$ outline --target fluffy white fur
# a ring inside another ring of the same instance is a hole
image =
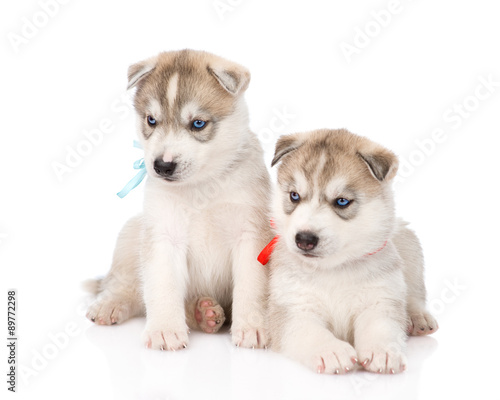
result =
[[[132,87],[143,80],[141,70],[147,77],[146,85],[150,85],[151,96],[142,102],[136,100],[139,137],[143,147],[148,178],[145,182],[144,213],[128,221],[119,236],[111,270],[98,286],[98,297],[87,313],[90,319],[101,324],[119,323],[136,315],[146,314],[146,325],[143,335],[144,344],[150,349],[177,350],[187,346],[189,328],[200,329],[194,313],[200,311],[200,300],[211,300],[213,320],[220,323],[224,313],[232,315],[232,338],[236,345],[247,347],[263,347],[267,342],[264,323],[265,290],[267,281],[266,270],[255,259],[271,234],[267,227],[269,180],[258,138],[248,129],[248,111],[242,95],[250,77],[244,68],[206,53],[185,51],[167,53],[131,68]],[[196,119],[218,122],[216,134],[207,141],[196,140],[189,130],[189,124]],[[176,161],[175,181],[166,181],[154,171],[154,161],[158,158]],[[187,83],[193,85],[193,94],[203,90],[208,106],[180,92],[183,71],[197,70],[199,75],[191,75]],[[225,100],[230,105],[231,113],[222,117],[209,114],[210,105]],[[162,81],[165,74],[154,75],[159,68],[167,69],[182,63],[186,65],[173,73],[169,82]],[[145,115],[153,115],[157,122],[154,131],[145,124]],[[214,79],[208,69],[214,65],[224,73]],[[231,88],[230,94],[221,99],[214,96],[226,89],[222,82]],[[167,100],[164,104],[155,94],[158,87],[166,88],[161,93]],[[182,108],[175,108],[180,96],[184,96]],[[206,326],[206,333],[216,330]]]
[[[390,182],[397,167],[397,160],[379,146],[345,131],[317,131],[307,135],[284,136],[281,140],[289,149],[278,143],[276,163],[282,156],[286,162],[278,172],[278,184],[274,197],[274,213],[279,240],[271,259],[269,314],[269,329],[273,348],[320,373],[345,373],[360,365],[370,371],[382,373],[395,373],[403,371],[406,365],[405,344],[407,334],[428,334],[438,329],[436,322],[425,309],[425,288],[423,280],[423,258],[418,239],[402,222],[395,219],[393,198]],[[378,181],[369,164],[364,165],[359,155],[360,151],[373,151],[382,162],[392,163],[386,175]],[[332,204],[336,198],[352,198],[358,208],[354,216],[341,218]],[[305,231],[315,233],[319,238],[317,245],[311,252],[302,251],[296,244],[296,233]],[[300,194],[301,200],[291,212],[287,210],[291,191]],[[325,164],[324,156],[340,160],[332,167]],[[315,169],[303,167],[309,160],[317,160]]]

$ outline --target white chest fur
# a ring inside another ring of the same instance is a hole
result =
[[[392,255],[392,249],[388,249],[386,253],[347,263],[331,269],[315,269],[303,263],[294,264],[278,262],[279,268],[274,268],[271,277],[270,289],[272,302],[292,312],[314,315],[339,339],[353,342],[353,331],[356,318],[363,313],[367,312],[382,299],[397,302],[404,301],[406,289],[402,270],[397,256]],[[278,250],[277,257],[281,257]],[[283,247],[280,251],[286,251]]]

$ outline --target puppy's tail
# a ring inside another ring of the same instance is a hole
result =
[[[95,279],[89,279],[82,282],[82,288],[86,291],[90,293],[95,295],[99,294],[102,290],[102,284],[103,278],[97,278]]]

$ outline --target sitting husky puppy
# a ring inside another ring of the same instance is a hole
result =
[[[407,333],[420,334],[433,333],[438,325],[425,308],[425,288],[423,278],[423,260],[418,239],[402,222],[396,221],[391,183],[397,171],[398,161],[393,153],[365,138],[352,134],[345,130],[319,130],[309,133],[282,136],[277,143],[273,165],[281,161],[278,172],[278,185],[275,197],[274,214],[278,239],[271,257],[269,320],[269,330],[272,348],[302,363],[320,373],[342,373],[350,371],[358,362],[367,370],[380,373],[396,373],[405,370],[405,341]]]
[[[216,332],[224,322],[225,314],[232,312],[232,340],[235,345],[247,347],[264,347],[266,343],[264,320],[267,279],[267,271],[255,259],[272,234],[268,224],[270,184],[259,140],[248,128],[248,112],[243,96],[251,76],[244,67],[208,53],[185,50],[165,53],[131,66],[129,70],[129,88],[136,87],[134,102],[138,125],[138,135],[144,151],[144,161],[148,176],[146,183],[143,213],[127,222],[118,239],[110,272],[105,278],[91,283],[99,296],[88,310],[87,317],[97,323],[106,325],[115,324],[145,313],[147,318],[143,339],[148,348],[167,350],[181,349],[188,344],[188,327],[211,333]]]

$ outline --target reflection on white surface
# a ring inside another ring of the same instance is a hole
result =
[[[440,331],[430,337],[411,337],[408,341],[408,370],[400,375],[378,375],[358,370],[342,376],[319,375],[273,351],[243,349],[234,347],[227,331],[212,335],[195,332],[191,333],[188,348],[174,353],[149,350],[142,347],[141,333],[145,324],[145,318],[134,319],[117,326],[98,326],[91,323],[71,304],[66,305],[67,312],[63,313],[54,320],[49,318],[45,327],[35,326],[31,321],[22,328],[28,335],[23,335],[20,341],[20,363],[31,368],[34,350],[40,352],[50,342],[48,332],[57,332],[56,326],[64,326],[69,322],[76,323],[80,333],[69,341],[46,366],[25,382],[20,378],[18,399],[52,398],[57,399],[139,399],[156,400],[179,399],[285,399],[382,399],[387,400],[491,398],[497,383],[496,370],[487,366],[493,365],[496,355],[500,354],[491,315],[482,305],[488,301],[487,296],[472,288],[460,298],[460,302],[449,306],[447,313],[439,316]],[[36,315],[26,313],[24,319],[35,322]]]
[[[105,327],[92,325],[86,331],[87,340],[103,353],[108,364],[111,384],[116,399],[178,399],[182,398],[253,399],[365,398],[417,398],[421,370],[438,346],[437,340],[431,337],[410,338],[408,344],[409,367],[405,373],[393,376],[379,375],[361,371],[341,376],[318,375],[296,363],[268,350],[250,350],[233,347],[228,331],[213,335],[196,332],[191,333],[188,349],[175,352],[162,352],[145,349],[140,347],[140,335],[144,325],[144,319],[134,319],[120,326]]]

